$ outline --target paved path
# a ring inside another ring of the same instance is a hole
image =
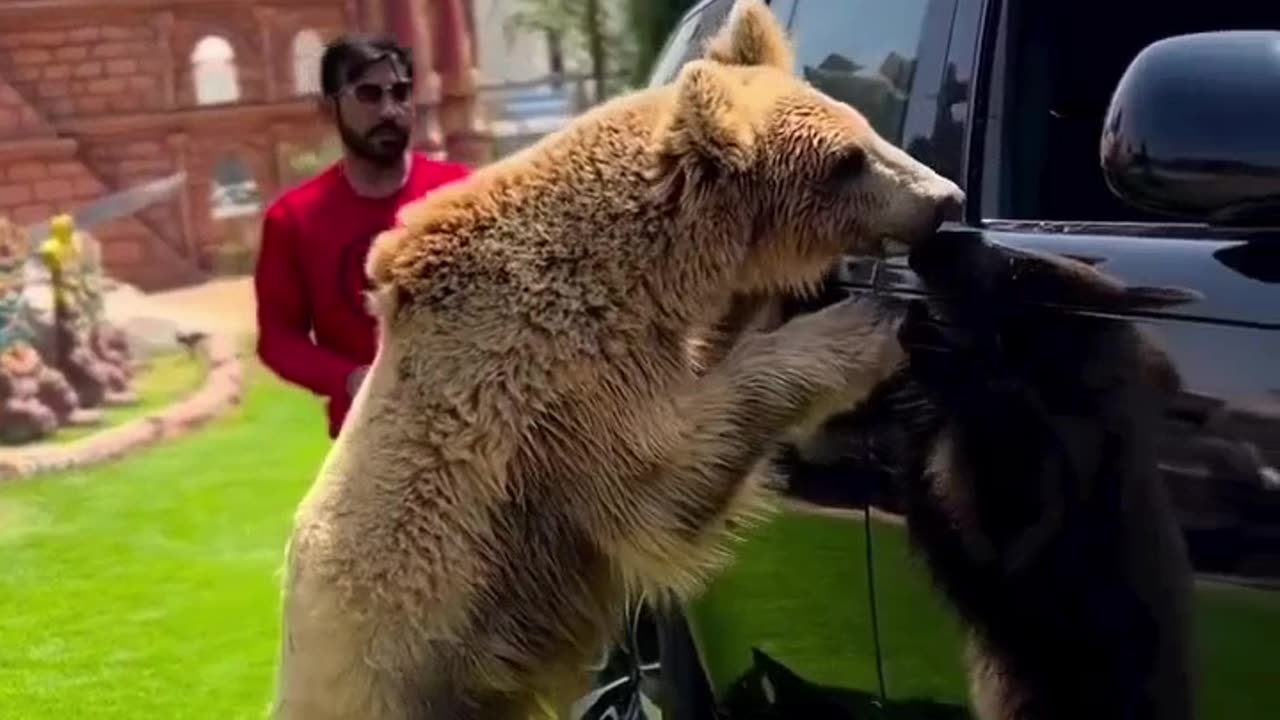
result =
[[[251,277],[212,280],[196,286],[153,294],[144,294],[133,288],[122,285],[105,299],[108,316],[121,323],[134,319],[155,317],[168,319],[177,324],[181,330],[201,330],[238,335],[252,334],[254,330],[255,301]]]
[[[105,309],[109,319],[127,331],[134,346],[143,354],[179,348],[176,336],[178,332],[202,331],[236,338],[254,334],[255,297],[250,276],[212,280],[195,286],[160,293],[146,294],[133,287],[121,284],[108,291],[104,299]],[[38,308],[47,309],[50,301],[46,287],[29,288],[30,301]]]

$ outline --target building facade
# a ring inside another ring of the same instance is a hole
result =
[[[283,188],[305,177],[334,156],[336,139],[316,105],[318,61],[324,42],[346,28],[392,29],[414,45],[420,71],[419,104],[428,107],[429,126],[420,138],[426,148],[473,160],[483,154],[466,109],[469,38],[437,40],[446,30],[468,32],[461,0],[8,0],[0,5],[0,214],[23,226],[79,206],[120,189],[185,170],[187,182],[172,199],[95,228],[108,273],[148,290],[180,286],[208,277],[225,247],[256,244],[260,207]],[[435,6],[451,6],[456,17]]]

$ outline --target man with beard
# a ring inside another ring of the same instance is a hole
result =
[[[281,378],[328,399],[328,435],[335,437],[376,351],[376,326],[364,303],[364,261],[373,237],[393,224],[399,208],[438,187],[468,175],[466,166],[431,160],[409,147],[414,120],[412,59],[408,51],[389,38],[347,35],[329,44],[321,58],[322,110],[334,123],[342,141],[343,157],[321,173],[280,195],[265,212],[255,278],[259,358]]]

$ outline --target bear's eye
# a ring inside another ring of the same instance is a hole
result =
[[[857,178],[865,168],[866,162],[865,153],[861,147],[854,146],[844,150],[831,166],[829,173],[829,180],[833,182],[843,182]]]

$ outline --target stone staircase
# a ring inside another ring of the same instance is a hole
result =
[[[39,105],[20,90],[17,81],[9,81],[10,73],[23,71],[0,59],[0,212],[20,225],[35,223],[59,212],[68,211],[119,189],[104,177],[103,168],[95,168],[86,159],[85,149],[80,141],[58,131],[56,123],[40,110]],[[145,287],[163,287],[190,282],[200,277],[199,271],[154,218],[141,214],[116,220],[93,230],[102,243],[104,263],[118,276]]]

